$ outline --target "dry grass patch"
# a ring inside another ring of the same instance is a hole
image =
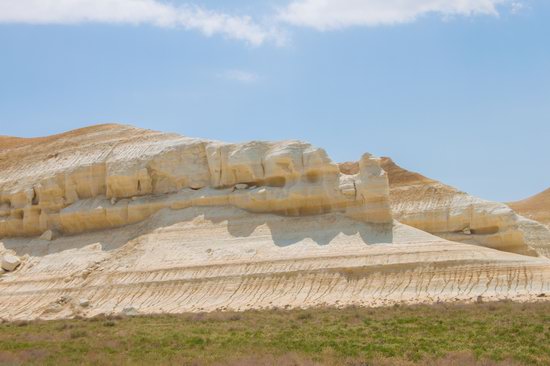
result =
[[[248,311],[243,313],[221,312],[214,313],[83,319],[10,323],[0,324],[0,364],[32,364],[67,365],[77,364],[220,365],[348,365],[352,366],[387,365],[550,365],[550,302],[527,304],[501,302],[490,304],[414,306],[405,306],[372,309],[364,308]]]

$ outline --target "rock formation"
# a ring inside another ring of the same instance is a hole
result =
[[[16,256],[12,254],[9,253],[5,253],[2,258],[1,261],[1,268],[6,271],[13,271],[21,264],[21,260]]]
[[[398,220],[403,223],[452,241],[480,245],[504,251],[533,256],[550,256],[550,231],[548,227],[539,223],[520,216],[505,204],[485,200],[475,197],[444,184],[416,173],[405,170],[397,165],[389,158],[382,158],[382,167],[388,173],[390,186],[390,197],[393,215]]]
[[[135,314],[290,307],[362,305],[366,306],[443,301],[471,301],[477,298],[531,300],[550,291],[550,260],[543,257],[546,243],[518,235],[518,216],[505,206],[484,204],[428,180],[418,184],[406,179],[395,179],[397,170],[367,153],[356,163],[334,164],[323,150],[298,141],[233,144],[191,138],[116,125],[101,125],[37,139],[0,138],[0,257],[20,261],[0,277],[0,319],[45,319],[118,313]],[[450,190],[445,199],[422,201],[414,197],[422,191]],[[405,224],[438,234],[433,235]]]
[[[342,174],[323,150],[298,141],[289,141],[277,143],[259,142],[232,144],[188,138],[116,125],[103,125],[54,136],[25,142],[17,140],[0,151],[0,237],[36,236],[48,231],[70,234],[116,227],[141,221],[163,208],[170,207],[180,209],[193,206],[217,206],[230,205],[254,212],[275,213],[292,216],[339,212],[366,222],[391,223],[392,218],[389,207],[387,177],[376,159],[367,154],[359,161],[360,168],[355,175]]]

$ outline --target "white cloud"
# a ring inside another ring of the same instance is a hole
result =
[[[221,74],[220,76],[225,79],[230,80],[236,81],[249,84],[250,83],[255,83],[259,79],[257,74],[247,71],[233,69],[235,70],[228,70]]]
[[[387,25],[410,22],[423,15],[430,14],[439,14],[446,17],[457,15],[465,16],[478,15],[498,15],[498,6],[510,2],[509,0],[294,0],[279,13],[279,19],[290,24],[315,28],[321,30],[337,29],[352,26],[374,26]]]
[[[175,5],[173,0],[0,0],[0,23],[59,24],[100,23],[125,24],[147,24],[159,27],[170,27],[198,31],[208,36],[219,35],[233,39],[241,40],[257,46],[269,41],[283,46],[288,40],[283,28],[285,24],[309,27],[319,30],[329,30],[355,26],[379,26],[411,22],[426,14],[438,14],[445,18],[455,16],[489,15],[498,16],[499,5],[507,5],[512,13],[518,13],[526,8],[524,1],[508,0],[288,0],[288,5],[266,19],[276,26],[266,26],[266,23],[259,23],[247,15],[238,16],[210,10],[192,4],[182,5]]]
[[[253,45],[259,45],[269,40],[281,43],[283,38],[275,31],[268,29],[256,23],[248,16],[235,16],[207,10],[197,6],[189,5],[177,6],[157,0],[0,0],[0,23],[58,24],[74,24],[90,22],[133,24],[148,24],[160,27],[180,27],[186,29],[199,31],[208,36],[218,34],[234,39],[243,40]]]
[[[516,14],[520,13],[525,10],[529,8],[528,7],[525,3],[518,1],[513,1],[511,4],[511,12],[512,14]]]

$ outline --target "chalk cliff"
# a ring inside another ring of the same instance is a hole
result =
[[[297,141],[233,144],[189,138],[118,125],[100,125],[46,138],[34,139],[4,139],[0,154],[0,237],[36,236],[48,231],[64,234],[72,234],[121,226],[141,221],[163,208],[170,207],[176,209],[194,206],[229,205],[255,212],[273,213],[294,216],[339,212],[366,222],[391,223],[392,219],[389,206],[387,176],[380,167],[378,159],[366,154],[361,158],[359,171],[354,175],[343,174],[322,149]]]
[[[117,313],[138,314],[348,305],[377,306],[396,304],[511,299],[522,301],[539,300],[550,294],[550,260],[544,256],[548,243],[545,225],[519,217],[507,206],[480,200],[366,154],[354,163],[334,164],[323,150],[300,141],[229,143],[192,138],[117,125],[100,125],[48,137],[27,139],[0,136],[0,320],[63,318]]]

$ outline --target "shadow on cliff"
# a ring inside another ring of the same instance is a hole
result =
[[[204,219],[210,221],[216,225],[227,221],[228,232],[235,237],[250,237],[259,227],[264,225],[268,227],[273,241],[278,247],[285,247],[309,239],[319,245],[329,245],[338,235],[343,234],[348,236],[359,235],[365,244],[389,243],[393,241],[392,225],[370,224],[354,220],[337,213],[297,217],[279,216],[271,214],[255,214],[251,216],[248,212],[240,210],[245,216],[225,217],[218,212],[205,210],[199,215],[204,215]]]
[[[123,246],[132,240],[140,236],[141,234],[135,235],[134,229],[138,224],[118,228],[75,235],[68,235],[62,236],[51,241],[41,240],[37,238],[7,238],[0,240],[4,245],[5,248],[14,250],[19,256],[27,254],[34,256],[44,256],[49,254],[53,254],[72,249],[80,249],[90,245],[99,243],[104,251],[113,251]]]
[[[365,244],[392,243],[393,239],[392,224],[369,224],[346,217],[342,214],[334,213],[319,215],[295,217],[281,216],[271,214],[251,213],[237,208],[229,207],[192,207],[179,210],[163,209],[142,222],[117,228],[71,236],[63,236],[52,241],[25,238],[3,239],[2,241],[6,249],[13,249],[20,255],[28,254],[34,256],[41,256],[52,254],[71,249],[79,249],[90,245],[100,243],[104,251],[113,251],[149,233],[181,223],[192,222],[207,224],[222,225],[232,237],[239,238],[251,237],[261,226],[266,226],[273,241],[278,247],[286,247],[309,239],[318,245],[329,245],[340,233],[349,236],[359,236]],[[181,230],[183,240],[186,230]]]

